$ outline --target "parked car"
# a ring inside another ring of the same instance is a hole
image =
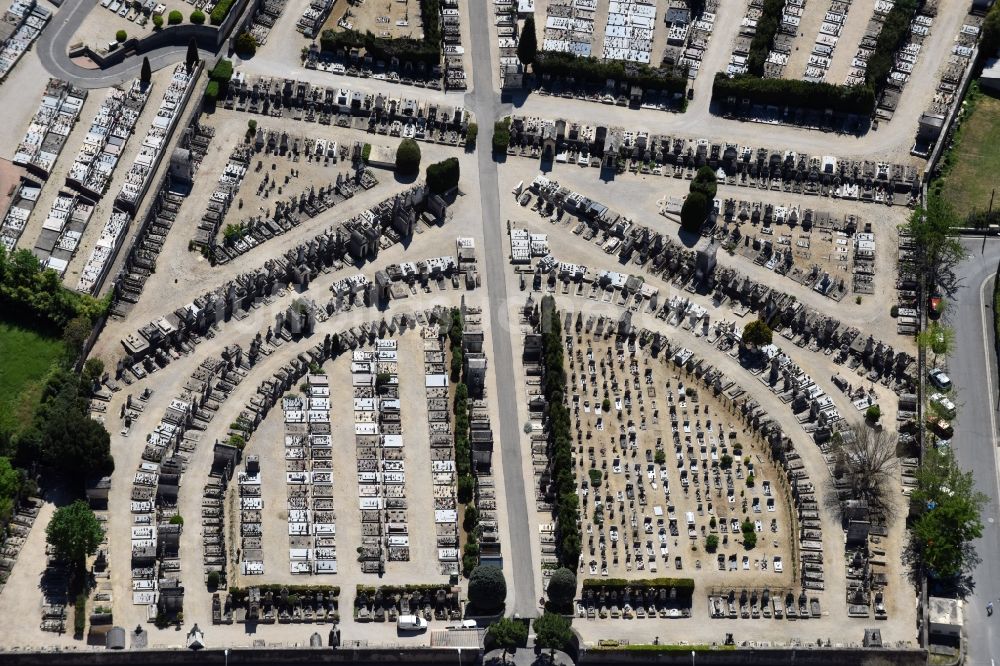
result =
[[[427,629],[428,625],[427,620],[426,620],[415,615],[399,615],[397,622],[397,629],[401,631],[423,631]]]
[[[932,405],[939,409],[946,418],[954,418],[956,414],[956,408],[953,402],[944,395],[940,393],[934,393],[928,398]]]
[[[942,390],[950,390],[952,383],[947,374],[942,370],[938,368],[934,368],[928,372],[929,379],[934,386]]]

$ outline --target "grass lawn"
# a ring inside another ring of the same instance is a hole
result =
[[[1000,171],[1000,111],[1000,99],[984,93],[972,94],[974,107],[970,115],[964,119],[958,131],[956,144],[950,156],[951,167],[944,179],[941,193],[953,207],[960,220],[964,220],[971,212],[988,210],[992,188],[997,186],[997,175]],[[1000,199],[994,202],[994,208],[1000,208]]]
[[[55,361],[63,354],[64,348],[60,339],[47,336],[4,320],[0,318],[0,430],[18,430],[31,419],[41,391],[44,378]]]

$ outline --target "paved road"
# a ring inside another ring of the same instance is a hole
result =
[[[484,228],[486,272],[492,327],[493,359],[500,419],[499,429],[507,510],[510,551],[503,556],[512,563],[514,598],[514,612],[523,617],[535,617],[537,612],[531,549],[532,534],[529,525],[526,493],[522,463],[522,436],[518,421],[513,353],[508,318],[504,242],[499,215],[499,198],[497,166],[492,156],[492,126],[501,109],[500,99],[493,89],[490,47],[489,2],[472,1],[469,5],[472,34],[478,36],[472,40],[473,91],[469,96],[480,129],[477,141],[477,152],[482,219]]]
[[[982,666],[990,666],[993,659],[1000,659],[1000,612],[989,618],[985,611],[986,602],[1000,598],[1000,530],[996,521],[1000,505],[997,466],[998,381],[992,322],[993,279],[1000,259],[1000,240],[987,241],[985,254],[981,254],[982,240],[969,239],[965,244],[971,255],[958,269],[960,288],[946,315],[956,332],[955,352],[949,359],[949,374],[956,386],[959,414],[953,439],[957,459],[963,468],[972,470],[979,490],[989,495],[989,503],[985,510],[984,533],[975,546],[982,561],[973,573],[975,588],[966,607],[966,631],[969,643],[969,657],[966,663]]]
[[[79,87],[89,89],[110,87],[135,78],[139,75],[143,56],[148,57],[153,71],[182,62],[186,55],[187,45],[165,47],[127,58],[123,62],[105,69],[87,69],[72,62],[68,55],[68,48],[74,35],[91,10],[98,5],[93,0],[66,0],[55,14],[50,24],[39,37],[36,47],[41,63],[52,76],[65,80]],[[204,60],[215,55],[207,51],[199,51]]]

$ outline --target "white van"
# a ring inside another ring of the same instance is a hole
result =
[[[428,625],[427,621],[414,615],[399,615],[397,622],[397,629],[400,631],[423,631],[427,629]]]

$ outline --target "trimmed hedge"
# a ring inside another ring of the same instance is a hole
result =
[[[810,82],[799,80],[759,78],[747,75],[730,77],[720,71],[715,77],[713,84],[713,100],[724,103],[726,98],[733,97],[738,103],[747,98],[752,104],[773,105],[780,107],[788,106],[819,110],[832,109],[836,112],[870,115],[875,109],[875,94],[871,86],[847,86],[835,85],[823,82]]]
[[[203,11],[196,9],[192,11],[189,17],[189,21],[193,24],[198,25],[203,25],[205,21],[205,15]]]
[[[426,182],[430,191],[435,194],[442,194],[458,185],[460,177],[460,166],[457,158],[453,157],[437,163],[432,164],[427,167],[426,174]]]
[[[686,92],[688,80],[687,73],[654,68],[641,64],[599,60],[594,57],[585,57],[563,52],[539,51],[532,66],[535,74],[539,76],[572,77],[577,81],[602,86],[610,79],[639,86],[645,90],[655,90],[682,94]]]
[[[168,25],[176,25],[181,23],[183,19],[183,16],[181,12],[177,10],[171,10],[168,15]]]
[[[865,76],[865,83],[874,90],[875,97],[879,96],[886,85],[888,76],[893,66],[896,53],[905,43],[910,34],[910,25],[918,8],[922,5],[922,0],[897,0],[887,15],[867,65]]]
[[[429,66],[438,65],[441,60],[441,52],[442,36],[440,24],[440,0],[420,0],[420,8],[424,31],[424,39],[411,38],[391,39],[378,38],[371,32],[361,33],[354,30],[325,30],[321,35],[320,40],[321,50],[329,52],[335,52],[341,49],[362,48],[374,58],[388,61],[394,56],[402,62],[424,62]]]
[[[554,510],[557,521],[557,550],[560,566],[576,571],[582,549],[582,543],[579,525],[579,498],[576,492],[575,461],[573,451],[569,410],[565,403],[566,381],[562,327],[554,300],[551,296],[546,296],[542,302],[541,314],[542,320],[544,377],[543,388],[548,410],[548,448],[551,476],[555,484],[551,490],[555,495]]]
[[[756,30],[750,45],[747,61],[748,72],[753,76],[760,77],[764,76],[764,66],[769,53],[773,47],[775,37],[779,30],[785,2],[781,0],[764,0],[761,17],[757,21]]]
[[[335,597],[339,599],[340,591],[340,586],[314,585],[295,585],[273,584],[264,584],[256,586],[260,589],[262,597],[269,592],[273,593],[276,597],[280,596],[283,590],[287,590],[289,595],[308,596],[315,596],[316,593],[322,593],[325,597],[331,594]],[[235,604],[240,604],[245,601],[249,593],[249,588],[230,587],[229,592]]]
[[[210,15],[210,23],[217,26],[222,24],[226,18],[235,0],[220,0],[213,9]]]

